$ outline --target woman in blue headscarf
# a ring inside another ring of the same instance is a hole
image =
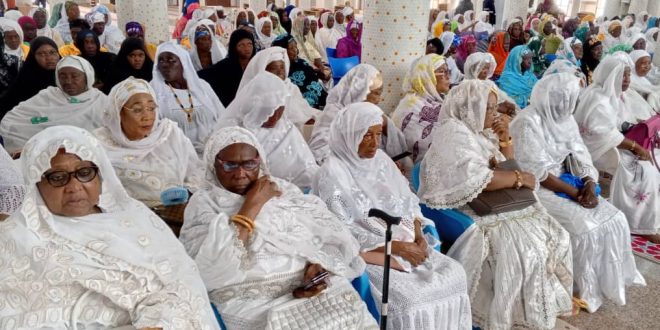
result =
[[[531,50],[525,45],[513,47],[507,59],[504,70],[497,83],[500,88],[515,100],[516,104],[522,109],[526,107],[533,88],[538,80],[531,69],[533,54]]]

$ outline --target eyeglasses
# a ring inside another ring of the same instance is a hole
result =
[[[91,181],[97,176],[98,172],[98,167],[94,166],[90,166],[88,167],[84,167],[72,172],[60,171],[56,171],[48,173],[43,174],[41,178],[45,178],[50,185],[54,187],[61,187],[67,185],[70,181],[73,175],[78,181],[82,183],[86,183]]]
[[[56,50],[53,50],[49,51],[45,51],[37,52],[36,51],[35,56],[40,57],[52,57],[59,56],[59,54]]]
[[[159,107],[155,106],[150,106],[152,107],[145,107],[147,108],[139,107],[134,107],[130,108],[126,107],[121,107],[131,112],[132,114],[137,116],[141,115],[145,112],[152,113],[157,111]]]
[[[260,164],[260,158],[258,157],[253,159],[242,162],[225,161],[218,158],[216,158],[216,166],[221,167],[223,171],[228,173],[236,171],[240,168],[246,171],[252,171],[258,168]]]

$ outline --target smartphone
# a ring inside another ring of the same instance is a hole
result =
[[[300,287],[301,288],[305,291],[306,291],[317,285],[322,282],[330,276],[330,273],[327,271],[323,271],[325,272],[322,272]]]

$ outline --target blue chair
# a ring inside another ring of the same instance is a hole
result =
[[[329,57],[335,58],[336,53],[336,49],[334,48],[328,48],[330,47],[326,48],[326,52],[328,58]]]
[[[367,306],[369,311],[378,323],[380,319],[380,313],[375,301],[372,295],[370,286],[370,282],[366,270],[361,276],[354,279],[351,284],[355,289],[358,293]]]
[[[448,246],[451,246],[474,222],[470,217],[454,209],[433,209],[428,207],[424,204],[420,204],[421,210],[423,215],[434,222],[435,224],[441,241]],[[413,188],[417,191],[420,185],[420,177],[421,164],[419,163],[413,167],[411,178],[412,177]]]
[[[359,65],[359,59],[356,55],[352,57],[344,58],[340,58],[328,57],[328,61],[331,69],[332,69],[333,79],[336,86],[342,77],[355,66]]]
[[[223,321],[221,316],[215,305],[212,302],[211,305],[217,321],[219,325],[221,330],[226,330],[227,328]]]

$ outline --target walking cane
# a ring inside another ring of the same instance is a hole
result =
[[[386,222],[386,244],[384,262],[384,267],[382,301],[381,310],[380,329],[385,330],[387,326],[388,296],[389,286],[390,262],[391,254],[391,247],[392,233],[391,229],[393,225],[398,225],[402,218],[392,216],[379,209],[371,209],[368,213],[368,217],[376,217],[381,219]]]

